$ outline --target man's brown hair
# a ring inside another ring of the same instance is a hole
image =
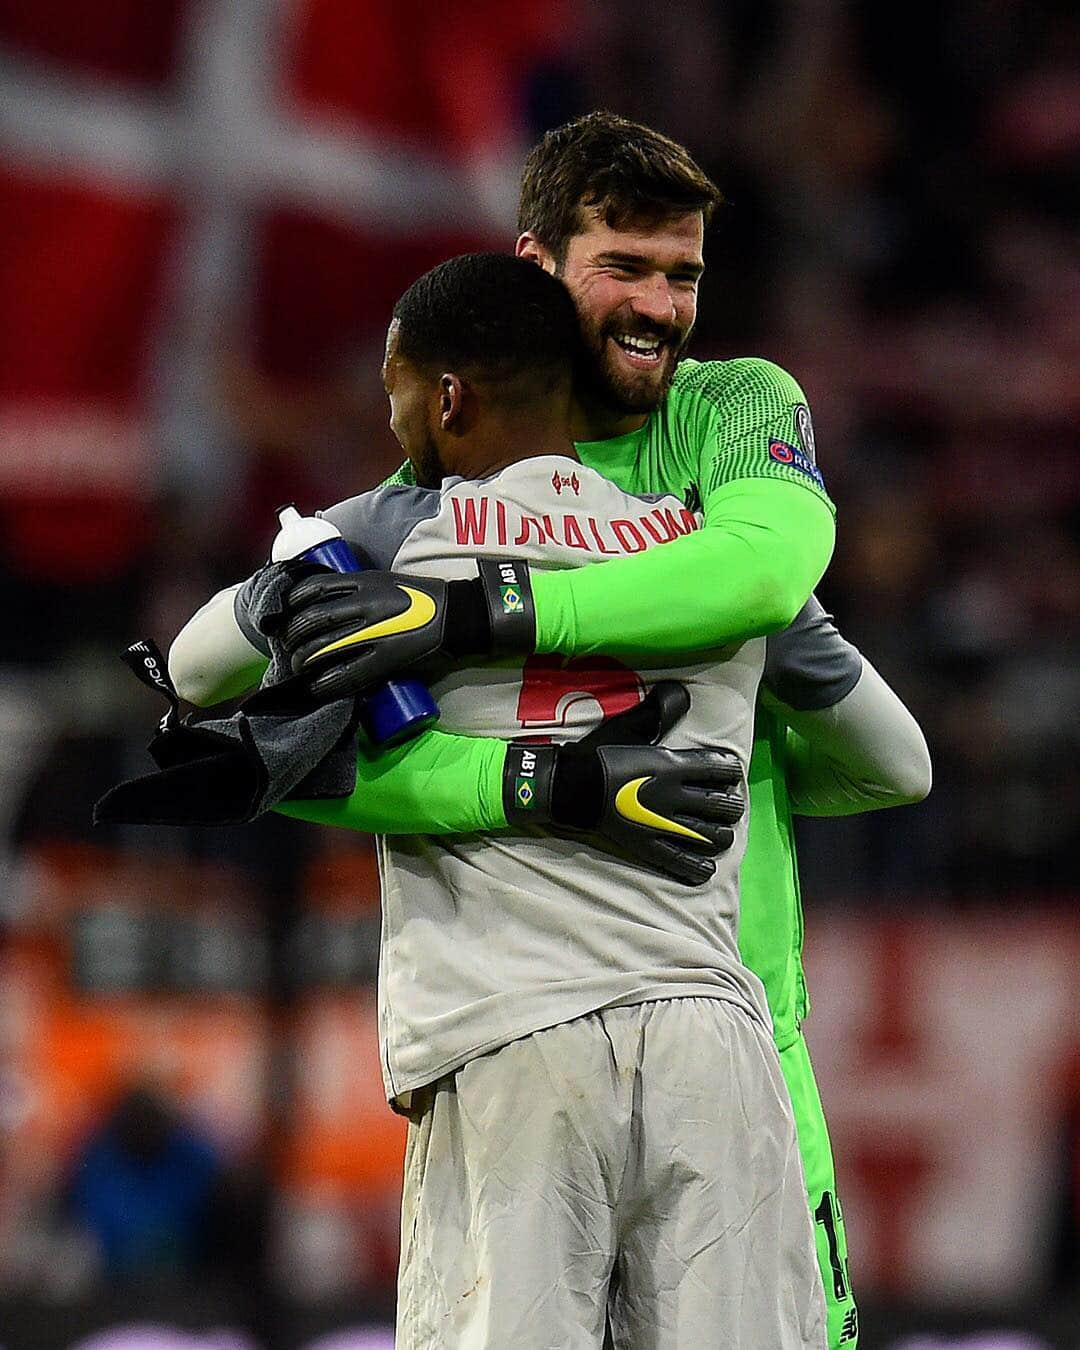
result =
[[[529,154],[522,172],[518,219],[518,233],[530,232],[562,264],[570,238],[583,229],[582,207],[594,209],[610,227],[637,220],[657,221],[682,212],[702,211],[706,225],[723,196],[683,146],[651,128],[605,111],[595,111],[546,133]]]

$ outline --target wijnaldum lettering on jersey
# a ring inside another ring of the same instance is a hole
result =
[[[658,507],[632,518],[604,519],[578,512],[548,513],[534,516],[517,511],[502,501],[486,496],[461,497],[452,497],[456,542],[462,548],[535,544],[553,544],[593,553],[615,555],[642,552],[653,544],[665,543],[700,528],[694,516],[687,508]]]

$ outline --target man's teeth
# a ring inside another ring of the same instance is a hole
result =
[[[625,334],[617,334],[614,339],[623,349],[638,356],[651,357],[657,357],[662,340],[654,337],[647,337]]]

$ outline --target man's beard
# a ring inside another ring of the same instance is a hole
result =
[[[681,335],[673,328],[609,322],[599,331],[589,329],[582,317],[582,342],[575,379],[579,390],[615,412],[629,414],[652,412],[664,401],[673,381],[679,357],[689,340],[690,331]],[[612,349],[614,334],[627,332],[640,336],[658,337],[664,343],[656,372],[647,371],[631,372],[615,364],[620,359]]]

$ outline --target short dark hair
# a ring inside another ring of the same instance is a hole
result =
[[[580,335],[575,306],[565,286],[533,262],[498,253],[475,253],[458,256],[434,267],[411,285],[395,304],[393,316],[398,325],[397,352],[415,365],[455,371],[500,388],[510,397],[520,397],[523,388],[539,394],[572,376]]]
[[[706,224],[724,196],[681,145],[653,129],[606,111],[595,111],[547,132],[527,157],[522,173],[518,217],[518,233],[529,232],[562,263],[570,237],[582,231],[581,207],[595,208],[610,227],[634,220],[659,220],[683,212],[701,211]]]

